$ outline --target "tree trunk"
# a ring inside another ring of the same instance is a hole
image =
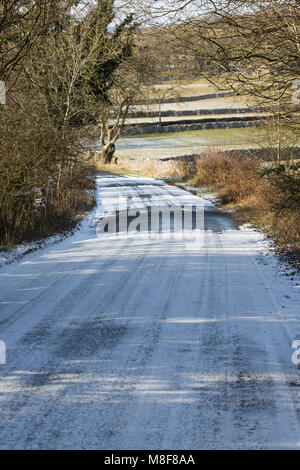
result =
[[[102,147],[101,157],[103,162],[106,164],[111,164],[115,153],[115,144],[111,142],[103,146]]]

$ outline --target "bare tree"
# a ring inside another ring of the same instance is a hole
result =
[[[134,110],[135,105],[143,98],[145,87],[148,82],[149,76],[149,65],[146,52],[136,45],[130,57],[119,66],[112,76],[112,85],[109,91],[107,102],[102,105],[100,112],[100,141],[102,160],[106,163],[110,163],[113,161],[115,152],[115,144],[121,135],[124,128],[129,111]]]
[[[89,23],[90,39],[93,43],[95,37],[100,36],[102,41],[95,53],[94,58],[88,65],[85,78],[86,82],[86,94],[97,115],[100,128],[100,143],[102,155],[102,160],[106,163],[111,163],[115,152],[115,142],[119,137],[124,126],[126,117],[130,107],[134,102],[141,76],[138,71],[138,66],[132,58],[134,51],[134,34],[138,25],[134,22],[133,15],[129,13],[124,18],[118,18],[114,0],[103,0],[99,2],[91,13],[91,19]],[[115,25],[111,28],[113,21]],[[108,54],[104,55],[106,50]]]
[[[21,69],[24,60],[31,50],[32,46],[45,31],[52,10],[57,2],[57,0],[51,2],[44,0],[0,0],[0,7],[0,78],[6,81],[7,89],[10,89],[16,81]]]
[[[249,96],[252,105],[261,111],[267,111],[275,118],[277,132],[298,132],[300,123],[299,114],[299,105],[292,102],[293,85],[300,75],[300,6],[298,0],[175,0],[170,2],[162,2],[157,7],[153,7],[156,16],[160,15],[173,21],[174,27],[169,29],[173,35],[175,45],[179,47],[210,65],[207,69],[206,77],[222,90],[231,90],[236,94]],[[276,139],[279,155],[282,140],[279,134]],[[212,66],[216,68],[211,74]]]

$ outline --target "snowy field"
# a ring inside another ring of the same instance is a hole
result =
[[[292,361],[292,342],[300,337],[300,279],[295,276],[284,276],[283,269],[261,234],[248,228],[238,229],[227,214],[216,209],[212,203],[154,179],[103,175],[97,178],[97,209],[82,222],[80,230],[65,240],[27,255],[21,261],[0,267],[0,339],[6,343],[6,364],[0,365],[0,449],[300,449],[300,371]],[[204,206],[204,233],[195,234],[194,240],[174,240],[164,237],[151,240],[137,234],[128,239],[96,236],[100,214],[111,214],[119,195],[133,207],[144,208],[158,202],[166,205],[203,202]]]
[[[222,150],[250,148],[259,148],[259,144],[263,144],[263,139],[258,129],[250,128],[231,129],[201,130],[150,134],[137,136],[123,137],[118,140],[116,144],[117,151],[115,155],[119,158],[132,158],[141,159],[148,158],[153,159],[195,154],[214,148],[218,150]],[[96,143],[97,149],[100,144]]]
[[[160,108],[161,112],[174,111],[196,111],[200,110],[227,109],[235,109],[250,108],[246,98],[237,96],[233,97],[229,96],[230,97],[224,97],[212,98],[204,100],[183,102],[173,103],[162,103],[159,108],[159,104],[145,105],[136,105],[130,109],[135,112],[138,111],[147,113],[148,112],[158,112]]]

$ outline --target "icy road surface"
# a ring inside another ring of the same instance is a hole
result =
[[[136,238],[113,240],[96,237],[97,215],[100,209],[108,214],[120,194],[138,206],[149,205],[155,200],[171,203],[200,200],[184,191],[150,178],[98,176],[98,209],[85,220],[80,231],[60,243],[27,255],[19,262],[0,268],[0,339],[6,343],[6,364],[0,366],[0,449],[234,449],[300,448],[300,370],[292,361],[292,342],[300,337],[300,291],[298,280],[281,276],[276,258],[267,252],[262,236],[253,230],[238,230],[229,217],[206,202],[204,243],[196,238],[193,242],[181,240]]]

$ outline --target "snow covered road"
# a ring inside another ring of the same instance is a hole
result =
[[[6,365],[0,365],[0,449],[259,449],[300,447],[300,370],[292,361],[292,342],[300,337],[300,287],[297,281],[280,275],[275,257],[265,253],[266,245],[260,234],[252,230],[238,230],[228,216],[205,201],[205,233],[193,241],[136,237],[115,239],[96,237],[96,230],[99,212],[110,213],[119,194],[139,208],[158,200],[170,203],[200,200],[184,191],[150,178],[98,176],[98,209],[82,223],[81,230],[62,242],[26,256],[23,260],[0,268],[0,340],[5,341],[7,349]]]

